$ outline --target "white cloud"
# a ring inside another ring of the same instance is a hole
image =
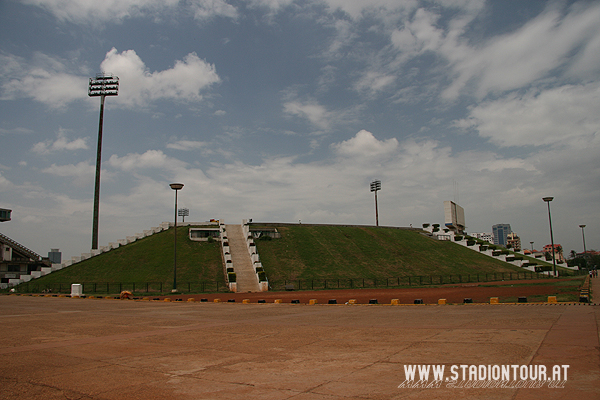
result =
[[[125,156],[121,157],[113,155],[109,158],[108,163],[109,166],[126,171],[131,171],[151,168],[155,169],[156,168],[170,171],[185,168],[185,163],[176,159],[168,157],[161,150],[149,150],[142,154],[134,153],[130,153]]]
[[[541,91],[531,91],[523,95],[513,93],[499,99],[487,101],[475,106],[470,109],[468,118],[456,121],[455,126],[465,129],[474,129],[483,137],[500,146],[518,146],[531,145],[536,146],[561,144],[570,148],[588,147],[590,141],[598,140],[597,136],[600,129],[600,116],[597,111],[600,97],[600,84],[593,83],[585,85],[569,85]]]
[[[101,64],[101,69],[119,76],[120,82],[118,101],[129,106],[143,105],[147,102],[158,99],[171,99],[183,101],[198,101],[202,100],[201,92],[216,83],[221,82],[214,66],[201,59],[194,53],[190,53],[182,60],[176,61],[173,68],[161,71],[150,72],[134,50],[129,50],[119,53],[114,47],[106,55],[105,59]]]
[[[78,186],[91,184],[95,175],[95,166],[90,164],[87,162],[81,162],[77,164],[59,165],[53,164],[49,167],[41,170],[45,173],[56,176],[70,178],[70,182]]]
[[[189,5],[194,14],[194,18],[198,20],[206,20],[217,16],[235,19],[238,17],[238,12],[236,8],[223,0],[194,0],[189,3]]]
[[[374,94],[391,86],[396,80],[396,76],[392,74],[386,74],[376,71],[368,71],[356,82],[355,86],[356,90],[361,91],[366,91],[370,93],[370,94]]]
[[[333,144],[332,146],[338,154],[346,156],[379,156],[389,154],[396,151],[398,146],[398,142],[396,138],[392,138],[384,141],[380,141],[375,138],[372,133],[365,130],[361,130],[352,138],[337,144]]]
[[[175,142],[167,144],[167,148],[178,150],[187,151],[195,150],[205,148],[208,144],[207,142],[197,141],[184,140],[180,140]]]
[[[285,113],[307,119],[311,123],[320,129],[327,130],[331,125],[334,114],[326,109],[326,108],[315,101],[308,101],[302,102],[294,99],[293,101],[285,102],[283,108]]]
[[[178,0],[105,0],[101,1],[87,0],[22,0],[23,3],[37,6],[46,9],[61,21],[67,21],[78,24],[91,24],[95,25],[108,22],[120,22],[125,19],[146,16],[158,18],[163,14],[178,7],[185,7],[197,19],[202,20],[218,16],[232,18],[237,18],[237,9],[223,0],[193,0],[185,2]]]
[[[57,151],[68,150],[70,151],[75,150],[88,149],[87,138],[79,138],[69,141],[67,137],[65,129],[60,129],[57,134],[56,140],[47,140],[43,142],[39,142],[34,145],[32,149],[35,153],[42,154],[48,154]]]
[[[181,60],[177,60],[172,68],[161,71],[150,72],[144,63],[133,49],[119,53],[114,47],[107,54],[100,66],[101,70],[112,73],[120,78],[119,94],[113,101],[131,107],[144,106],[152,101],[163,99],[194,102],[201,101],[203,97],[201,93],[212,85],[221,82],[214,66],[201,59],[194,53],[190,53]],[[82,77],[72,73],[80,68],[64,60],[47,56],[41,53],[36,53],[31,61],[27,62],[23,58],[11,55],[0,55],[0,99],[11,100],[20,97],[28,97],[54,108],[64,107],[67,103],[88,98],[87,91],[89,77]]]
[[[455,76],[453,82],[442,94],[446,98],[455,98],[471,83],[475,85],[475,94],[481,98],[489,93],[506,91],[526,86],[547,77],[558,69],[568,67],[568,57],[577,53],[581,54],[571,66],[570,74],[597,73],[600,69],[599,64],[591,65],[598,58],[597,54],[591,55],[591,51],[599,46],[600,30],[598,23],[600,19],[600,6],[596,4],[586,7],[573,7],[563,16],[558,9],[551,7],[516,31],[500,36],[495,37],[483,44],[470,46],[464,41],[459,41],[449,35],[450,39],[438,47],[440,52],[450,63]]]
[[[331,12],[343,11],[353,19],[358,19],[363,16],[365,12],[371,13],[375,13],[379,12],[383,15],[414,9],[418,4],[418,0],[405,0],[401,1],[395,0],[322,0],[329,8]]]
[[[38,52],[33,55],[32,60],[28,61],[15,55],[0,55],[0,100],[11,100],[22,97],[27,97],[43,103],[52,108],[60,108],[73,101],[83,99],[87,97],[88,78],[73,75],[69,72],[73,67],[65,60],[48,56]]]

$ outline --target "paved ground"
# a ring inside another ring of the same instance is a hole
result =
[[[421,299],[424,304],[438,304],[438,299],[446,299],[448,303],[463,303],[465,298],[469,298],[475,303],[489,303],[491,297],[498,297],[500,302],[517,302],[518,297],[527,297],[529,302],[533,300],[547,302],[547,295],[557,295],[572,294],[574,299],[579,299],[579,288],[575,286],[568,286],[567,280],[555,280],[542,279],[538,280],[522,280],[446,285],[439,287],[430,287],[391,289],[342,289],[307,291],[272,292],[252,293],[220,293],[196,295],[183,295],[169,296],[174,299],[179,298],[186,302],[189,297],[199,300],[204,299],[212,301],[217,298],[223,301],[234,300],[241,303],[245,298],[252,303],[256,303],[261,299],[271,304],[276,298],[287,304],[296,299],[301,303],[307,303],[312,299],[317,300],[318,304],[326,304],[334,298],[338,304],[343,304],[353,299],[362,304],[368,304],[370,300],[375,299],[381,304],[390,304],[392,299],[398,299],[401,304],[414,304],[414,299]],[[547,284],[551,281],[557,285],[547,286],[538,284]],[[563,287],[561,282],[565,282]]]
[[[600,305],[467,305],[445,306],[336,305],[151,302],[122,300],[11,296],[0,296],[0,398],[5,399],[294,399],[445,399],[468,398],[503,399],[600,399],[600,346],[599,341]],[[468,365],[545,365],[551,372],[553,365],[570,365],[564,388],[514,389],[458,389],[445,387],[428,389],[397,388],[405,379],[404,366],[413,364]]]

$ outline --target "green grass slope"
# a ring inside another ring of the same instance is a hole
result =
[[[59,283],[82,283],[86,282],[131,283],[162,283],[167,287],[171,287],[173,282],[174,250],[174,234],[172,228],[166,231],[161,232],[83,261],[30,282],[40,285]],[[212,243],[191,241],[188,237],[188,227],[179,227],[177,234],[177,281],[181,284],[191,282],[218,281],[224,284],[224,280],[220,246],[218,240]]]
[[[264,268],[270,281],[276,281],[302,279],[334,279],[357,278],[380,279],[391,277],[442,275],[477,274],[524,271],[523,269],[494,259],[447,241],[439,241],[423,235],[416,231],[377,227],[359,227],[290,225],[277,227],[282,236],[280,239],[266,240],[257,240],[257,249]]]

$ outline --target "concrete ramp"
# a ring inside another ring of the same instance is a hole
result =
[[[231,256],[232,261],[236,275],[237,291],[239,293],[250,292],[260,292],[258,281],[248,249],[241,225],[227,225],[225,226],[229,243]]]

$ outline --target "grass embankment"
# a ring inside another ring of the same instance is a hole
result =
[[[162,283],[166,289],[173,283],[174,255],[174,235],[172,228],[83,261],[30,282],[30,285],[36,284],[41,286],[58,283],[83,283],[88,282],[105,283]],[[188,237],[189,227],[179,227],[177,231],[177,282],[181,284],[206,281],[211,282],[218,281],[224,284],[222,261],[220,253],[220,245],[218,241],[212,243],[191,241]]]
[[[311,226],[306,225],[276,227],[283,237],[279,239],[257,241],[257,248],[264,268],[270,281],[276,281],[302,279],[333,279],[357,278],[384,279],[390,277],[495,273],[502,272],[523,272],[521,268],[488,257],[450,242],[434,240],[415,231],[376,227]]]
[[[556,296],[558,302],[579,302],[579,292],[585,279],[585,275],[579,276],[564,278],[557,281],[552,280],[544,282],[537,282],[511,283],[510,287],[526,287],[530,288],[535,287],[542,287],[546,290],[544,294],[527,295],[528,302],[547,302],[548,296]],[[500,296],[498,300],[502,303],[516,303],[518,300],[518,296]],[[479,284],[478,287],[505,287],[505,285],[491,284]]]

